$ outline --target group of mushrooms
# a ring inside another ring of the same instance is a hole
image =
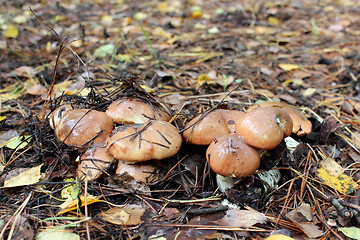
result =
[[[141,165],[137,163],[152,160],[161,160],[175,155],[180,149],[183,140],[192,144],[209,145],[206,154],[206,158],[211,168],[214,172],[223,176],[236,178],[249,176],[254,173],[260,164],[260,157],[259,150],[263,149],[268,150],[276,148],[284,138],[295,132],[300,136],[311,132],[311,122],[294,106],[279,102],[266,102],[252,106],[246,113],[241,111],[218,109],[202,113],[187,123],[181,136],[178,129],[170,123],[171,115],[169,110],[161,105],[156,106],[143,99],[132,97],[124,97],[110,104],[105,112],[89,109],[73,109],[70,104],[61,105],[52,112],[49,118],[50,124],[59,140],[65,144],[83,152],[78,167],[78,177],[92,180],[96,178],[117,158],[117,174],[127,173],[131,174],[137,166],[141,171],[131,175],[137,180],[146,182],[147,173],[152,172],[153,168],[146,165]],[[145,177],[141,177],[143,172]]]

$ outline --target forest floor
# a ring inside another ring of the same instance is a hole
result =
[[[275,234],[282,234],[297,239],[360,239],[360,192],[359,188],[360,146],[360,83],[360,2],[356,0],[240,1],[193,0],[141,1],[108,0],[60,1],[17,0],[0,2],[0,165],[1,179],[0,200],[0,238],[19,239],[45,238],[58,239],[116,239],[263,239]],[[135,181],[129,175],[117,175],[115,160],[98,179],[87,181],[76,177],[77,163],[83,149],[73,149],[60,142],[49,125],[48,114],[65,99],[71,99],[73,105],[105,111],[109,102],[124,96],[124,85],[136,88],[134,93],[152,94],[170,106],[173,116],[172,123],[182,132],[186,123],[198,114],[217,108],[245,111],[251,106],[262,101],[280,101],[296,106],[312,122],[312,133],[301,136],[291,134],[295,146],[291,147],[283,141],[279,146],[265,154],[257,173],[245,178],[237,179],[233,189],[222,192],[218,189],[214,172],[210,170],[206,160],[206,147],[184,143],[176,155],[161,161],[152,161],[152,178],[144,182]],[[271,174],[265,179],[261,174],[270,170]]]

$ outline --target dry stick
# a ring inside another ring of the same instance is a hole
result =
[[[15,219],[11,228],[10,232],[8,236],[8,240],[13,239],[11,238],[16,224],[16,222],[19,217],[21,213],[22,212],[29,201],[32,195],[32,193],[30,193],[23,203],[22,203],[9,220],[3,227],[3,228],[0,234],[0,239],[3,239],[4,235],[8,225],[10,224],[11,220]]]
[[[322,221],[322,222],[328,230],[330,230],[337,238],[341,240],[346,240],[340,236],[335,230],[330,227],[322,217],[321,214],[320,214],[316,211],[315,211],[319,216],[320,221]],[[308,185],[307,187],[314,201],[316,202],[316,199],[312,192],[310,187]],[[321,211],[317,204],[316,207],[317,208],[320,213]]]
[[[311,157],[311,151],[309,151],[307,158],[307,160],[305,164],[304,170],[306,170],[306,173],[302,174],[305,176],[303,178],[302,176],[302,181],[300,191],[300,198],[303,199],[304,190],[306,185],[306,179],[308,176],[310,170],[311,164],[310,165]]]
[[[85,207],[84,205],[85,211],[85,217],[88,218],[88,214],[87,199],[87,194],[88,180],[86,176],[85,178],[85,182],[84,197],[84,201]],[[90,240],[91,240],[90,235],[90,233],[88,221],[86,221],[86,227],[87,239]]]
[[[297,178],[293,178],[291,181],[288,191],[286,196],[284,205],[276,221],[276,226],[277,226],[280,219],[283,213],[289,202],[287,201],[289,197],[290,193],[291,190],[294,183]]]

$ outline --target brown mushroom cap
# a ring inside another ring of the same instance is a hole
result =
[[[51,128],[54,129],[58,126],[60,121],[62,117],[66,111],[71,110],[73,109],[71,105],[69,104],[65,104],[56,108],[49,116],[49,123]]]
[[[99,177],[101,174],[104,168],[106,168],[114,159],[114,157],[108,153],[107,154],[106,148],[100,147],[93,147],[84,152],[81,157],[79,165],[78,164],[77,174],[80,179],[85,178],[90,181]]]
[[[235,123],[244,113],[239,111],[234,110],[230,110],[216,109],[205,116],[202,114],[196,117],[186,124],[185,129],[186,129],[183,133],[184,140],[190,143],[200,145],[209,145],[213,139],[221,135],[233,132]]]
[[[223,135],[218,137],[212,141],[207,150],[206,153],[207,160],[212,170],[218,174],[228,177],[245,177],[250,175],[254,173],[260,164],[260,157],[258,151],[245,143],[239,135],[234,133]]]
[[[292,133],[294,133],[300,136],[311,133],[312,129],[312,123],[301,113],[297,107],[287,104],[283,102],[264,102],[259,104],[258,104],[251,107],[247,110],[248,112],[260,107],[278,107],[283,109],[284,110],[291,116],[293,123]]]
[[[233,134],[235,131],[235,125],[237,121],[239,121],[240,117],[241,119],[245,113],[245,112],[240,111],[236,110],[229,110],[223,109],[219,109],[215,111],[219,111],[225,120],[228,127]]]
[[[106,113],[115,123],[126,124],[131,124],[144,123],[150,120],[154,120],[169,121],[171,117],[170,114],[159,108],[155,106],[151,105],[140,99],[134,98],[124,98],[116,101],[109,105],[107,111],[106,109]]]
[[[161,121],[151,120],[137,129],[132,125],[114,134],[108,142],[107,147],[109,153],[119,160],[133,162],[139,162],[154,159],[163,159],[175,155],[181,147],[182,140],[180,135],[175,127],[167,122]]]
[[[130,164],[126,162],[122,161],[119,160],[117,166],[116,170],[116,174],[121,176],[127,174],[134,178],[134,180],[141,181],[139,182],[145,183],[150,182],[157,179],[157,175],[154,174],[155,170],[155,166],[145,163],[140,163]]]
[[[236,125],[236,133],[243,137],[244,141],[249,145],[256,148],[263,149],[272,149],[278,146],[283,139],[285,137],[289,136],[291,133],[293,125],[292,120],[290,116],[287,112],[280,108],[274,107],[269,107],[265,108],[257,108],[245,114]]]
[[[64,113],[58,125],[55,130],[55,132],[60,141],[70,146],[77,147],[83,147],[91,143],[100,143],[106,140],[107,137],[109,136],[113,129],[113,123],[111,119],[103,112],[98,111],[94,110],[84,109],[78,109],[74,110],[69,110]]]

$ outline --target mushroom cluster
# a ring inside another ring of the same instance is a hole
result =
[[[73,109],[70,104],[62,105],[54,110],[49,116],[50,125],[55,131],[56,136],[60,141],[69,146],[85,152],[81,156],[78,168],[78,177],[92,180],[100,176],[104,169],[108,167],[114,159],[118,159],[118,166],[116,172],[120,174],[129,169],[133,170],[138,165],[130,166],[126,166],[128,162],[135,163],[155,159],[159,160],[173,156],[179,151],[182,141],[181,136],[176,128],[168,122],[171,116],[166,107],[159,104],[158,106],[149,103],[141,99],[132,97],[125,97],[111,103],[105,112],[89,109]],[[143,173],[133,175],[135,179],[140,176],[139,181],[144,181]],[[152,167],[143,167],[140,169],[149,169]]]
[[[260,164],[260,160],[259,149],[268,150],[276,148],[282,141],[292,133],[296,133],[300,136],[311,132],[311,122],[294,106],[283,103],[264,103],[253,106],[245,112],[234,110],[217,110],[199,115],[187,124],[183,133],[183,139],[189,143],[201,145],[209,145],[206,154],[206,158],[212,170],[216,173],[226,177],[245,177],[255,173]]]

